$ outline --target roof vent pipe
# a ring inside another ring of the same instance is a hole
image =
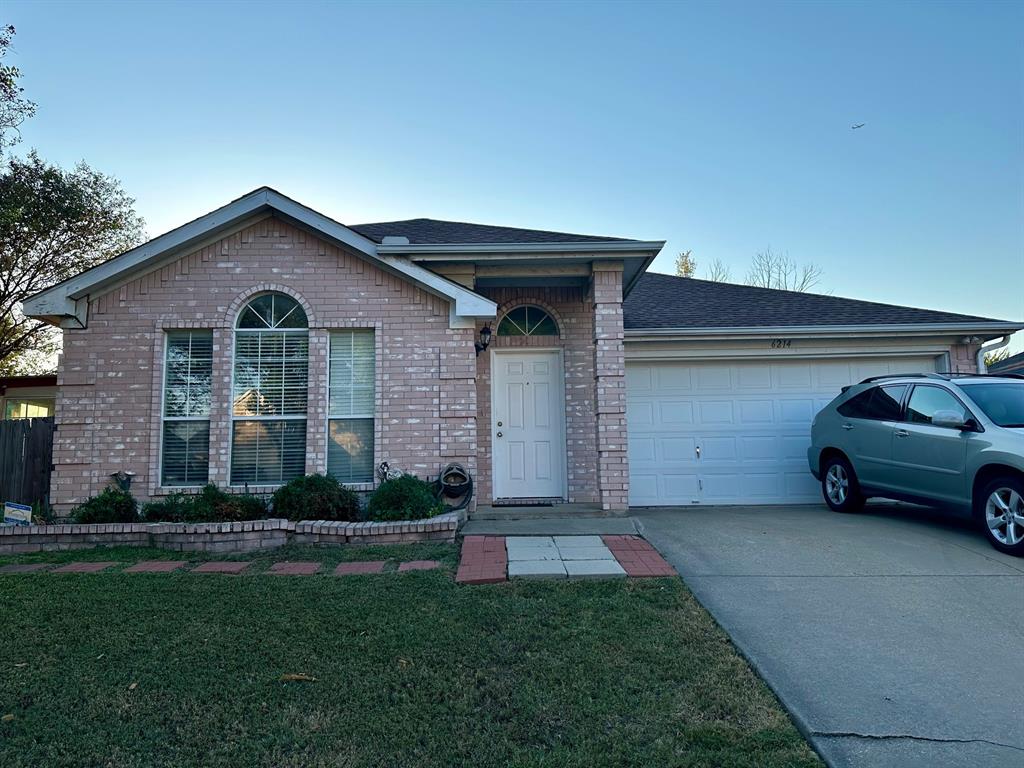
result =
[[[987,367],[985,363],[985,358],[988,353],[1004,348],[1009,344],[1010,339],[1010,335],[1006,335],[1000,340],[980,347],[977,353],[976,359],[977,371],[980,374],[987,374]]]

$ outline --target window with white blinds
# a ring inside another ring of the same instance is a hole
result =
[[[166,333],[161,465],[161,484],[165,486],[202,486],[209,481],[209,450],[212,367],[212,331],[173,331]]]
[[[374,450],[375,354],[374,332],[370,330],[334,331],[330,338],[330,350],[327,472],[343,483],[369,483],[373,481]]]
[[[282,484],[305,473],[307,399],[308,395],[308,333],[306,316],[298,302],[282,294],[266,294],[252,301],[240,313],[235,332],[232,396],[232,445],[230,481],[232,485],[253,484]]]

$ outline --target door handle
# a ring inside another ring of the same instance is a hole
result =
[[[699,459],[701,455],[701,450],[700,446],[696,446],[695,450],[696,454],[696,457]]]
[[[846,423],[842,424],[842,429],[847,430],[852,430],[853,428],[853,424],[849,423]]]
[[[499,430],[496,434],[496,436],[500,438],[501,437],[503,436],[503,433],[500,431]]]
[[[903,429],[897,429],[894,433],[896,437],[906,437],[910,434],[907,430]]]

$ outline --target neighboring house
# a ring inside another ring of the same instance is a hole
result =
[[[53,416],[57,389],[57,375],[32,375],[26,376],[0,377],[0,419],[36,418]]]
[[[623,512],[629,504],[667,504],[811,501],[817,494],[803,458],[814,410],[852,382],[876,373],[973,368],[978,345],[1024,325],[945,313],[707,282],[645,273],[664,243],[419,219],[347,227],[268,188],[263,188],[29,299],[24,311],[63,327],[52,496],[58,511],[97,493],[117,471],[134,473],[133,492],[143,500],[206,482],[264,492],[301,473],[327,471],[357,489],[370,490],[380,461],[432,478],[450,461],[463,462],[475,478],[478,505],[566,502],[581,511]]]
[[[1024,352],[1022,352],[987,366],[988,372],[995,374],[1006,374],[1011,373],[1024,374]]]

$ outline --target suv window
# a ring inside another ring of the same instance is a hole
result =
[[[913,423],[919,423],[930,424],[935,413],[941,410],[960,412],[965,422],[972,416],[954,395],[945,389],[933,386],[919,386],[914,388],[908,403],[906,420]]]
[[[1024,427],[1024,382],[990,383],[988,384],[966,384],[961,387],[992,421],[1002,427]]]
[[[851,418],[890,421],[898,420],[900,416],[900,405],[907,385],[889,385],[871,388],[855,396],[838,407],[837,411],[842,415]]]

